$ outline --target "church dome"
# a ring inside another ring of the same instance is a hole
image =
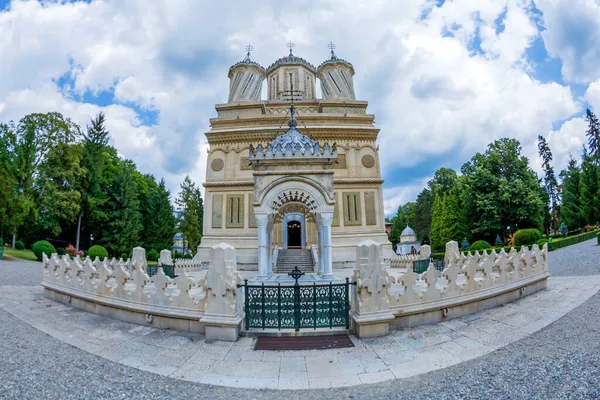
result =
[[[276,69],[284,65],[301,65],[303,66],[312,72],[316,74],[316,68],[312,64],[300,57],[293,55],[290,49],[290,54],[277,60],[269,66],[266,70],[266,74],[269,75]]]
[[[245,58],[241,61],[237,62],[231,66],[228,73],[228,77],[231,78],[234,71],[240,67],[251,67],[258,68],[264,75],[265,71],[265,68],[263,67],[258,63],[251,59],[250,54],[250,52],[248,52]]]
[[[401,236],[411,236],[416,235],[416,232],[411,228],[407,225],[405,229],[402,231]]]
[[[337,55],[335,54],[333,49],[331,49],[331,54],[330,58],[322,62],[317,69],[319,73],[326,67],[330,65],[341,64],[345,66],[351,70],[352,74],[354,74],[354,69],[353,65],[349,62],[341,58],[337,57]]]

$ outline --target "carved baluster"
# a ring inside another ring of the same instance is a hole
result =
[[[436,284],[439,278],[439,273],[436,269],[433,263],[430,262],[429,266],[426,272],[422,274],[422,279],[426,282],[427,286],[426,290],[422,295],[423,301],[430,301],[437,300],[441,298],[441,293]]]
[[[155,288],[155,292],[152,298],[154,304],[166,305],[170,305],[171,301],[167,294],[167,290],[172,283],[172,279],[164,274],[164,271],[162,267],[158,267],[158,271],[151,279],[151,280]]]
[[[126,271],[123,264],[119,263],[115,268],[113,272],[114,277],[116,282],[116,286],[113,291],[112,294],[114,297],[122,299],[128,299],[131,297],[131,293],[126,288],[126,284],[130,281],[131,277],[130,278],[130,273]]]
[[[461,272],[460,267],[454,261],[450,261],[450,264],[443,270],[442,274],[448,282],[444,287],[443,292],[444,296],[448,297],[456,295],[460,295],[461,289],[457,284],[457,278]]]
[[[99,264],[98,272],[99,278],[99,283],[97,289],[97,293],[101,295],[110,296],[112,292],[112,289],[109,284],[109,281],[112,277],[112,272],[105,261]]]
[[[415,292],[414,287],[419,277],[419,275],[414,272],[412,268],[408,268],[407,272],[400,276],[398,280],[402,285],[404,287],[404,291],[400,298],[400,304],[407,304],[416,303],[420,301],[420,296]]]
[[[83,291],[90,293],[97,292],[94,284],[94,280],[97,274],[97,270],[94,266],[91,260],[86,260],[83,265],[83,269],[81,277],[82,279],[82,287]]]
[[[479,266],[473,257],[469,257],[468,261],[466,263],[462,268],[462,272],[466,275],[466,282],[462,289],[464,294],[472,293],[478,290],[478,284],[475,279],[477,271],[479,270]]]

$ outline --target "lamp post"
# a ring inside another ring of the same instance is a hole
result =
[[[90,247],[92,247],[94,238],[93,239],[93,234],[90,234]]]

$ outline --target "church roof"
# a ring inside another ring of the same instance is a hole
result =
[[[352,64],[349,62],[341,58],[337,57],[337,55],[335,54],[333,49],[331,49],[331,54],[330,58],[326,60],[319,65],[318,70],[320,70],[327,65],[331,64],[340,63],[346,64],[352,71],[352,73],[354,73],[354,69]]]
[[[230,78],[233,69],[241,65],[244,65],[257,67],[264,72],[265,72],[265,68],[253,60],[252,59],[250,55],[250,51],[249,50],[246,56],[243,60],[242,60],[232,65],[229,70],[228,75]]]
[[[283,65],[288,65],[292,64],[297,65],[302,65],[311,71],[316,74],[316,68],[312,64],[300,57],[293,55],[291,48],[290,50],[290,54],[277,60],[266,69],[266,73],[267,75],[279,67]]]
[[[298,123],[295,117],[295,108],[292,104],[290,108],[290,118],[288,122],[289,130],[283,134],[278,136],[270,145],[275,149],[278,145],[283,149],[287,148],[294,149],[299,145],[302,153],[308,152],[312,154],[318,145],[311,138],[297,130]]]
[[[416,234],[416,232],[411,228],[407,225],[405,229],[402,231],[401,236],[417,235]]]

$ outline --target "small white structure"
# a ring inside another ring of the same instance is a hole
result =
[[[411,254],[413,247],[416,254],[420,251],[420,244],[417,239],[417,235],[415,231],[407,225],[405,229],[402,232],[400,236],[400,243],[397,243],[396,254],[402,255],[407,254]]]

